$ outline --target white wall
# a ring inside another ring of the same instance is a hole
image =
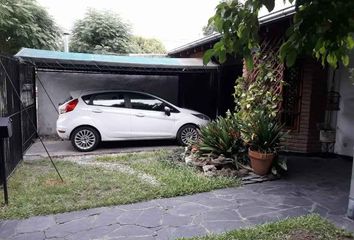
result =
[[[335,153],[348,156],[353,156],[354,138],[354,83],[349,77],[349,69],[354,68],[354,55],[352,52],[350,59],[350,66],[347,68],[341,67],[337,70],[336,75],[336,79],[339,83],[339,91],[341,96],[340,109],[337,113],[336,143],[335,144]]]
[[[77,90],[104,89],[112,90],[117,89],[144,91],[158,96],[171,102],[172,103],[177,104],[178,100],[178,76],[172,76],[128,75],[106,74],[72,73],[55,72],[38,72],[38,76],[54,103],[56,107],[66,99],[69,97],[69,92]],[[41,85],[37,79],[37,88],[38,110],[37,114],[38,118],[38,130],[40,135],[56,136],[55,126],[58,115]]]

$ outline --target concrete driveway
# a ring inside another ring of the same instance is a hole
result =
[[[173,149],[177,147],[175,140],[143,141],[131,141],[109,142],[101,143],[99,147],[95,151],[89,152],[80,152],[74,149],[69,141],[53,140],[45,140],[44,143],[49,152],[52,157],[58,158],[74,156],[91,155],[112,154],[126,152],[130,152],[149,151],[165,149]],[[44,158],[48,157],[46,152],[40,141],[36,141],[24,154],[24,159],[28,160]]]

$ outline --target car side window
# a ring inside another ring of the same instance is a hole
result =
[[[96,94],[91,96],[88,104],[96,106],[115,107],[119,108],[123,108],[125,107],[125,103],[124,96],[122,93],[117,93],[114,92],[110,93],[102,93]]]
[[[128,96],[130,97],[128,97],[130,101],[129,106],[130,107],[134,109],[146,110],[155,111],[164,111],[164,109],[165,103],[158,99],[152,97],[148,95],[136,93],[129,93]]]

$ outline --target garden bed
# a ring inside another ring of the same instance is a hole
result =
[[[98,207],[131,203],[157,198],[161,198],[192,194],[227,187],[237,186],[241,183],[237,178],[223,177],[208,178],[195,169],[184,164],[174,158],[180,156],[170,151],[155,151],[130,154],[121,154],[96,158],[85,157],[57,160],[57,166],[64,179],[64,183],[60,181],[49,161],[45,160],[30,161],[22,163],[9,181],[10,205],[0,207],[0,219],[24,218],[36,215],[44,215]]]

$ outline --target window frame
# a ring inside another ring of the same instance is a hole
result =
[[[303,87],[303,75],[302,68],[301,64],[297,63],[294,67],[296,68],[297,74],[295,81],[297,89],[296,101],[296,105],[294,106],[293,111],[285,111],[284,108],[284,101],[287,97],[285,91],[285,87],[287,87],[283,85],[282,90],[282,96],[283,100],[281,106],[281,123],[284,124],[284,129],[294,131],[298,131],[300,130],[301,108],[302,103]],[[283,114],[286,114],[291,115],[291,121],[293,122],[292,126],[286,125],[286,121],[284,118]],[[288,82],[286,78],[287,76],[287,72],[285,72],[290,70],[286,67],[284,70],[284,81],[285,85]]]

